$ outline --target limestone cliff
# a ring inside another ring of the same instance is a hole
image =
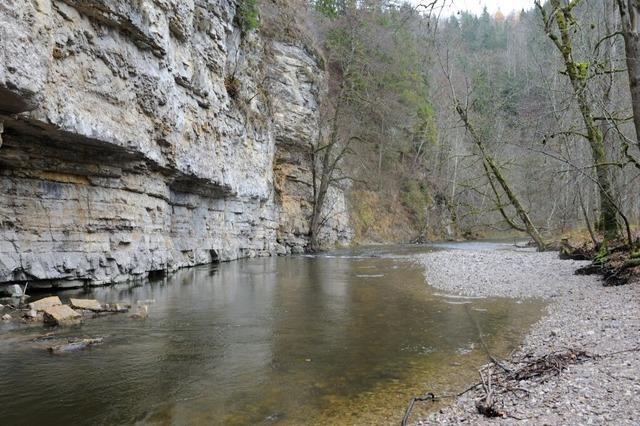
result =
[[[28,281],[33,285],[97,285],[208,262],[303,251],[306,244],[311,196],[309,150],[316,143],[320,104],[325,88],[325,75],[320,60],[302,41],[280,40],[256,32],[243,34],[236,20],[237,2],[232,0],[4,0],[0,5],[0,123],[3,129],[0,153],[0,282]],[[330,218],[323,235],[327,244],[346,243],[351,237],[343,192],[333,187]]]

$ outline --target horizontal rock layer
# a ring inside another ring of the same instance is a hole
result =
[[[69,286],[110,283],[213,261],[302,251],[306,245],[312,193],[309,153],[318,138],[319,105],[325,92],[324,72],[317,57],[302,43],[269,39],[257,33],[243,34],[235,23],[236,1],[127,0],[8,0],[0,4],[0,128],[0,192],[0,282],[30,281],[34,285]],[[327,245],[348,242],[351,237],[343,192],[332,187],[327,224],[322,237]]]

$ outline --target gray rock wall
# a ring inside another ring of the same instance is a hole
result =
[[[29,281],[34,285],[65,285],[104,284],[213,261],[302,251],[307,243],[311,190],[309,151],[317,137],[319,106],[325,89],[324,74],[316,57],[303,44],[263,38],[259,33],[242,34],[234,21],[237,6],[233,0],[4,0],[0,5],[0,119],[3,129],[0,152],[0,282]],[[323,236],[327,245],[347,243],[351,237],[342,190],[334,187],[329,205],[332,211]]]

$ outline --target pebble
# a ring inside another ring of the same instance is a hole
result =
[[[542,383],[527,382],[529,397],[509,395],[501,400],[501,410],[523,419],[525,424],[565,424],[574,422],[599,425],[637,425],[640,415],[640,351],[631,349],[640,347],[640,287],[635,283],[618,287],[604,287],[598,276],[575,276],[574,271],[586,262],[560,260],[554,252],[543,253],[514,249],[490,251],[450,250],[417,256],[417,260],[424,265],[427,282],[438,289],[455,294],[471,296],[526,298],[541,298],[549,301],[546,314],[530,331],[521,346],[514,354],[514,360],[528,353],[536,357],[568,348],[584,350],[589,354],[599,356],[584,363],[570,366],[560,374]],[[489,419],[478,414],[475,408],[476,394],[469,392],[441,410],[418,422],[417,424],[453,424],[464,423],[477,425],[510,424],[518,423],[513,418]]]

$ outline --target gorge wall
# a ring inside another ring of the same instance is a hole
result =
[[[306,245],[312,198],[310,152],[317,140],[319,109],[326,86],[322,61],[305,42],[242,32],[236,16],[238,5],[234,0],[3,0],[0,11],[0,283],[29,281],[30,285],[78,286],[104,284],[214,261],[303,251]],[[348,243],[352,236],[342,190],[332,187],[322,240],[328,245]]]

